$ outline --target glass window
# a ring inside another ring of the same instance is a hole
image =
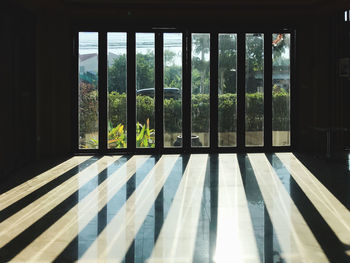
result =
[[[273,34],[272,51],[272,91],[272,132],[273,146],[290,146],[290,33],[281,34],[277,34]]]
[[[264,128],[264,34],[246,34],[246,65],[245,88],[246,93],[245,97],[246,101],[245,114],[245,130],[246,128],[245,137],[245,142],[246,146],[263,146],[264,138],[263,134]]]
[[[237,34],[219,34],[218,81],[218,142],[219,146],[224,147],[230,146],[231,147],[236,146],[236,135],[237,113]]]
[[[155,111],[154,107],[155,89],[155,33],[136,33],[136,122],[136,146],[139,148],[155,148]]]
[[[164,147],[182,147],[182,33],[165,33],[164,36],[164,91],[163,107],[164,121]]]
[[[79,51],[78,86],[78,100],[79,144],[79,149],[98,149],[98,127],[99,123],[98,114],[98,32],[79,32]]]
[[[127,50],[126,45],[127,33],[107,33],[108,51],[107,55],[108,61],[108,103],[108,148],[126,148],[127,146],[127,104]]]
[[[191,120],[192,134],[191,143],[192,147],[209,147],[210,119],[210,47],[210,34],[206,33],[194,33],[192,36],[191,65],[191,89],[192,93],[191,106]]]

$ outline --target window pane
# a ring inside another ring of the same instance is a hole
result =
[[[108,51],[107,56],[108,60],[108,122],[108,148],[127,148],[127,140],[126,136],[127,132],[127,112],[126,114],[127,106],[127,67],[126,60],[127,62],[126,45],[126,33],[107,33]]]
[[[192,36],[192,50],[191,55],[192,59],[191,64],[192,69],[191,80],[191,89],[192,93],[191,106],[191,112],[192,138],[191,143],[192,147],[209,147],[210,113],[210,100],[209,96],[210,90],[210,34],[194,33]]]
[[[164,105],[163,109],[164,119],[164,147],[182,147],[182,72],[182,33],[165,33],[164,36]]]
[[[79,32],[79,78],[78,101],[79,136],[79,149],[98,149],[98,70],[98,32]]]
[[[218,139],[219,146],[236,146],[236,140],[237,106],[237,86],[236,82],[237,64],[237,40],[236,34],[219,34],[219,48],[218,71],[218,132],[219,130]]]
[[[245,94],[246,101],[245,126],[246,124],[245,142],[246,146],[263,146],[264,114],[264,98],[263,94],[264,90],[264,34],[246,34],[246,81],[245,86],[246,96]]]
[[[272,126],[273,146],[286,146],[290,145],[290,34],[273,34],[272,51],[273,68],[272,79],[273,83],[272,92]]]
[[[155,115],[154,108],[155,87],[154,74],[154,63],[155,59],[154,55],[155,47],[155,38],[154,33],[136,33],[136,121],[137,119],[136,128],[136,146],[139,148],[151,148],[155,147],[155,132],[154,119]]]

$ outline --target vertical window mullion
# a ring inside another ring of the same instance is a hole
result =
[[[292,146],[296,145],[295,140],[296,142],[296,136],[297,122],[295,116],[296,116],[295,109],[294,105],[295,105],[296,92],[297,92],[295,87],[297,86],[296,79],[295,80],[296,72],[296,33],[294,30],[291,34],[290,56],[290,134],[290,145],[293,149],[294,147]]]
[[[189,153],[191,146],[191,35],[188,31],[184,33],[183,48],[183,106],[183,136],[182,134],[183,142],[183,148],[185,153]]]
[[[127,95],[127,113],[128,111],[127,118],[127,147],[129,152],[135,152],[136,146],[136,99],[136,53],[135,32],[132,31],[127,33]]]
[[[237,93],[237,145],[238,151],[242,151],[245,147],[245,33],[238,33],[237,36]]]
[[[211,150],[217,151],[218,145],[218,33],[211,33],[210,36],[210,146]]]
[[[73,69],[73,75],[72,79],[73,83],[72,93],[72,98],[76,98],[73,104],[72,113],[72,133],[73,143],[72,147],[73,149],[73,153],[75,153],[79,151],[79,74],[79,34],[76,30],[73,34],[73,64],[74,62]]]
[[[98,99],[99,107],[98,105],[99,111],[99,151],[105,152],[107,148],[107,33],[104,31],[99,31],[99,37],[98,44],[99,42],[98,67],[98,87],[99,93]]]
[[[163,99],[164,101],[163,94],[163,54],[163,33],[158,32],[155,36],[155,77],[156,75],[155,82],[155,97],[154,95],[155,101],[155,132],[156,130],[155,137],[156,144],[155,146],[157,151],[162,150],[164,146],[164,141],[163,108]]]
[[[268,32],[264,34],[264,147],[267,149],[271,149],[272,145],[272,32]]]

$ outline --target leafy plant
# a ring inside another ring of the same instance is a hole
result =
[[[137,136],[136,137],[136,146],[139,147],[149,147],[154,148],[155,146],[155,130],[149,128],[149,119],[147,119],[146,124],[147,125],[142,125],[138,122],[137,121],[136,132]]]
[[[126,148],[127,145],[126,140],[126,135],[124,131],[124,125],[120,124],[119,123],[116,127],[111,129],[111,127],[109,127],[108,140],[108,146],[111,148]],[[111,125],[109,122],[109,126]]]
[[[155,130],[150,128],[149,119],[147,119],[146,124],[141,124],[137,121],[136,130],[136,146],[142,148],[149,148],[147,147],[154,148],[155,146]],[[110,148],[127,148],[127,138],[126,133],[124,130],[124,125],[120,123],[116,127],[112,128],[111,123],[109,123],[108,144]],[[97,139],[89,139],[91,140],[87,143],[88,145],[84,148],[90,148],[88,149],[94,148],[94,149],[98,148],[99,143]]]

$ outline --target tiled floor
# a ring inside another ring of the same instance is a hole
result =
[[[225,154],[211,155],[203,154],[148,156],[144,155],[126,156],[76,156],[40,173],[33,173],[35,166],[21,171],[0,186],[0,262],[155,262],[344,262],[350,262],[350,179],[349,164],[346,160],[336,162],[304,155],[297,157],[291,153],[270,154]]]

